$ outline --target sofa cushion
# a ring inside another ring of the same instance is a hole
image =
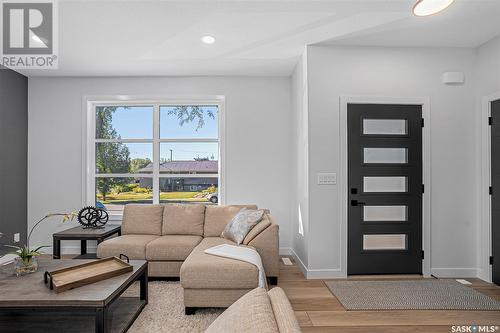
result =
[[[194,235],[203,236],[203,229],[205,214],[205,205],[201,204],[165,204],[163,212],[163,216],[162,235]]]
[[[159,205],[141,204],[127,204],[124,209],[122,224],[122,235],[131,234],[140,234],[161,235],[162,229],[162,222],[163,206]]]
[[[251,229],[244,239],[243,242],[244,245],[247,245],[257,236],[268,227],[271,225],[271,221],[268,214],[264,214],[262,220],[256,225]]]
[[[207,237],[202,240],[200,244],[196,246],[192,253],[188,256],[181,268],[180,277],[181,283],[184,288],[188,288],[203,289],[207,288],[218,289],[252,289],[258,287],[258,270],[253,264],[233,259],[220,257],[204,253],[204,250],[217,245],[226,244],[237,245],[233,242],[219,237]]]
[[[199,244],[202,239],[202,236],[188,235],[165,235],[154,240],[147,244],[146,249],[146,259],[153,261],[181,261],[185,260],[195,247]]]
[[[234,332],[245,333],[255,332],[264,333],[275,333],[279,332],[270,301],[265,289],[261,288],[256,288],[246,294],[234,303],[219,316],[208,328],[205,333],[230,333]]]
[[[293,309],[284,291],[280,287],[275,287],[268,292],[275,318],[278,327],[280,332],[295,333],[300,333],[301,331],[300,327],[298,323]]]
[[[146,260],[146,245],[150,242],[158,238],[160,236],[152,235],[124,235],[118,237],[109,239],[99,244],[97,248],[97,254],[98,258],[104,258],[113,256],[117,256],[117,257],[121,254],[125,254],[131,259],[137,259]]]
[[[219,206],[215,205],[208,205],[205,212],[204,237],[217,237],[221,235],[226,226],[233,218],[242,208],[253,209],[257,209],[257,205],[223,205]]]

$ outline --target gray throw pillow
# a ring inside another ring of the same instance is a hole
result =
[[[221,237],[231,240],[235,242],[239,245],[242,243],[246,236],[254,226],[260,222],[263,218],[264,210],[252,210],[244,208],[239,211],[227,225],[221,235]]]

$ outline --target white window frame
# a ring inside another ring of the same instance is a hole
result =
[[[225,97],[220,95],[212,96],[187,96],[183,97],[173,96],[158,96],[109,95],[105,96],[87,96],[83,98],[84,131],[83,150],[84,154],[83,159],[85,167],[83,171],[82,182],[83,196],[82,205],[95,205],[95,177],[138,177],[160,179],[159,161],[160,151],[160,143],[165,142],[218,142],[219,157],[218,174],[204,174],[203,177],[210,176],[218,177],[219,204],[225,204]],[[160,139],[160,106],[177,106],[179,105],[213,105],[218,106],[218,139],[189,138],[179,139]],[[95,114],[95,108],[99,106],[111,106],[109,105],[124,106],[153,106],[153,139],[128,139],[118,140],[96,139],[95,134],[96,119]],[[112,174],[95,174],[95,144],[101,142],[123,142],[130,143],[153,142],[153,174],[136,173]],[[160,198],[159,181],[153,181],[153,203],[159,203]],[[167,174],[171,178],[179,177],[186,178],[195,178],[201,176],[198,174]],[[111,216],[111,220],[121,220],[121,214]]]

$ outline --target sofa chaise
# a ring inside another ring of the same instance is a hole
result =
[[[204,254],[205,249],[222,244],[236,244],[220,236],[225,227],[242,208],[257,209],[256,205],[214,205],[192,204],[171,204],[159,205],[127,204],[124,209],[121,236],[109,239],[99,244],[97,250],[97,257],[102,258],[124,254],[131,259],[148,260],[148,272],[150,277],[179,277],[184,291],[184,303],[187,315],[193,313],[197,307],[228,307],[245,294],[258,286],[258,270],[254,265],[241,261]],[[277,284],[279,269],[279,228],[267,210],[262,219],[248,234],[241,245],[255,248],[261,257],[266,275],[270,278],[271,284]]]

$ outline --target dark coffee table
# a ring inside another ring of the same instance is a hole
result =
[[[103,228],[95,229],[90,228],[86,229],[80,226],[72,228],[59,232],[53,234],[53,259],[60,259],[61,255],[61,240],[81,240],[81,255],[75,258],[78,259],[89,259],[96,258],[96,254],[87,254],[87,240],[97,240],[98,244],[107,238],[115,234],[119,236],[121,235],[121,225],[105,225]]]
[[[97,332],[101,333],[110,332],[126,332],[148,302],[148,283],[147,262],[143,260],[130,260],[134,271],[78,288],[59,293],[49,289],[44,283],[43,275],[46,270],[54,270],[92,260],[76,260],[67,259],[59,260],[41,259],[39,271],[22,277],[16,277],[13,273],[14,269],[12,264],[0,267],[0,332]],[[140,281],[140,290],[136,296],[122,294],[136,281]]]

